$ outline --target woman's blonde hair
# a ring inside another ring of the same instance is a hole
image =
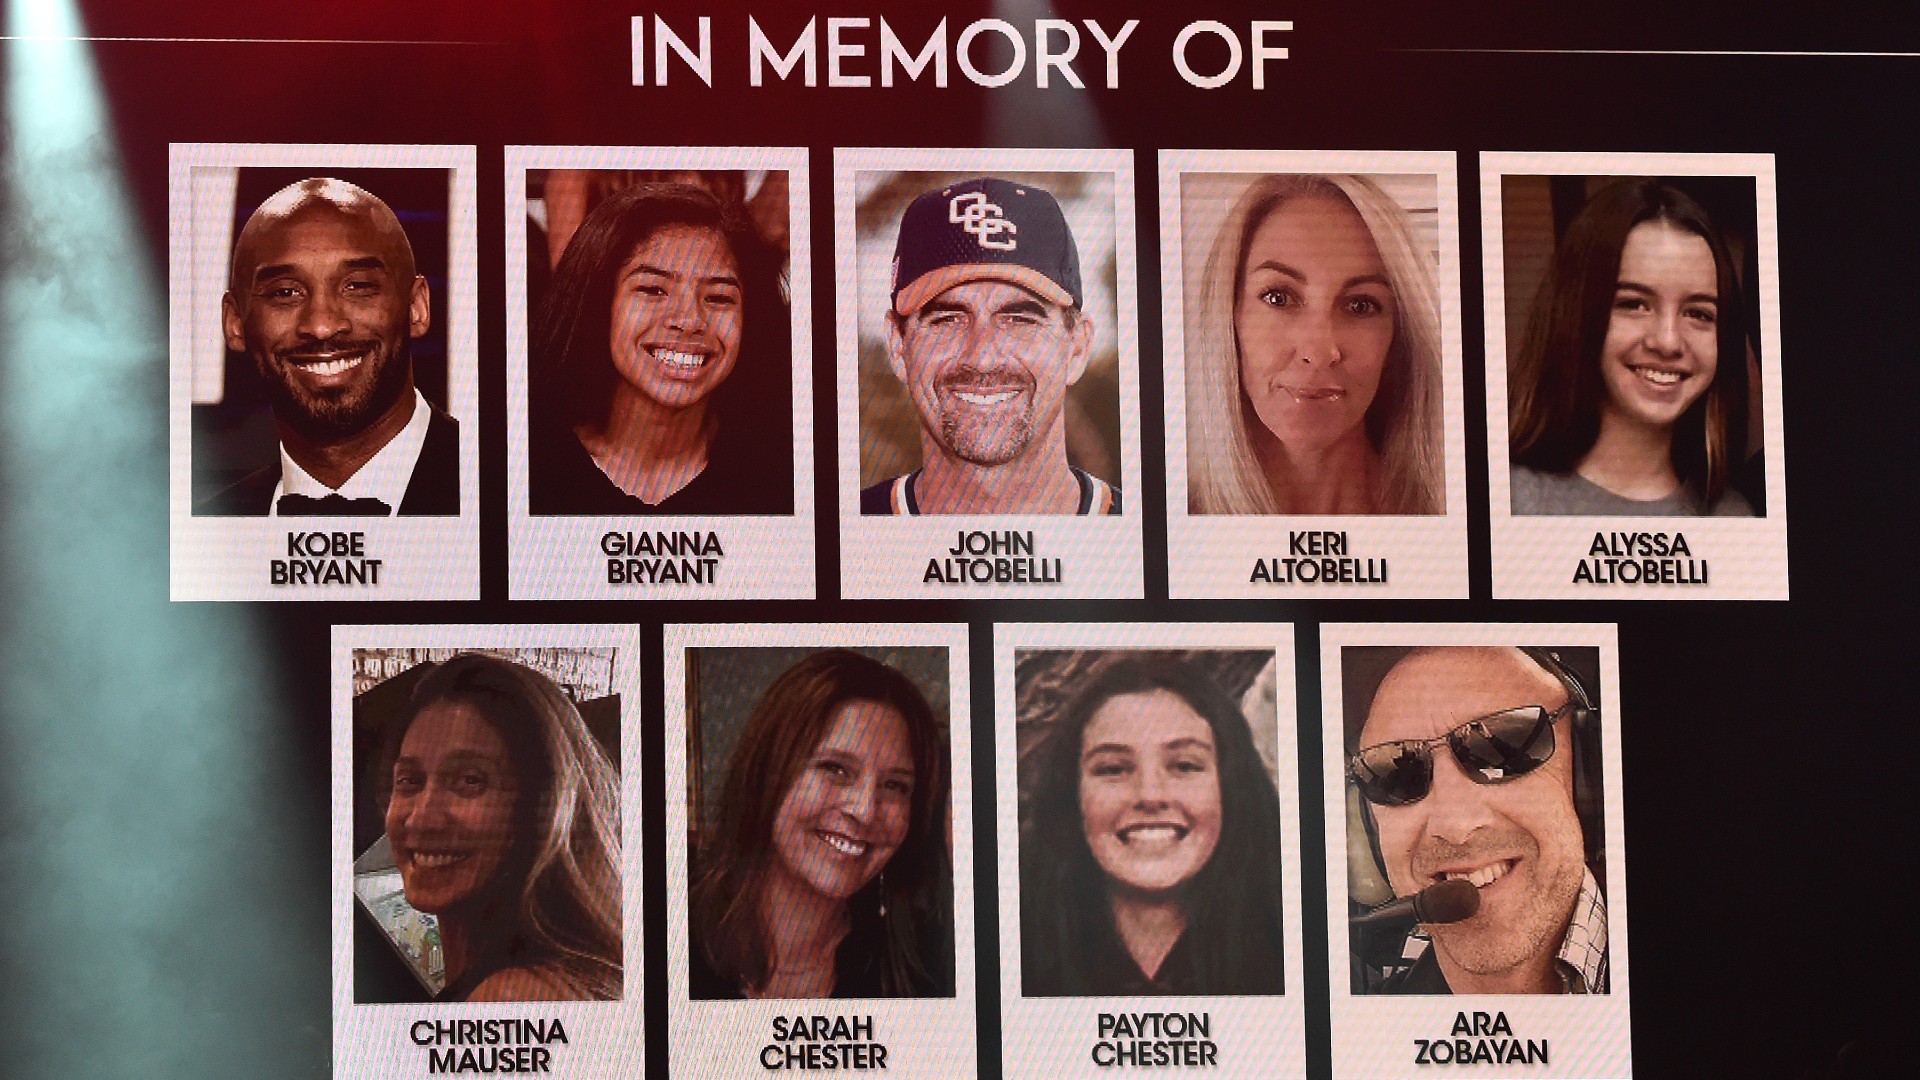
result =
[[[1255,454],[1249,426],[1260,423],[1243,388],[1234,312],[1244,285],[1247,250],[1258,227],[1286,200],[1299,197],[1330,199],[1352,207],[1360,215],[1380,255],[1395,302],[1394,336],[1377,391],[1364,419],[1368,438],[1381,460],[1373,512],[1385,514],[1438,514],[1444,512],[1440,322],[1433,260],[1415,246],[1405,211],[1366,177],[1355,175],[1277,174],[1259,177],[1235,203],[1214,240],[1205,267],[1197,305],[1188,315],[1186,327],[1189,511],[1198,514],[1282,514],[1283,508]]]

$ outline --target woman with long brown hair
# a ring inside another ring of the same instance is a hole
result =
[[[571,701],[551,680],[522,664],[479,654],[462,654],[439,665],[416,686],[406,714],[387,732],[381,793],[387,834],[408,904],[437,918],[447,982],[439,1001],[612,1000],[621,998],[624,968],[620,907],[618,773]]]
[[[752,710],[727,767],[716,823],[697,852],[690,890],[691,994],[694,999],[952,996],[953,990],[951,865],[948,849],[948,759],[945,738],[923,694],[906,676],[874,659],[846,649],[829,649],[809,656],[776,678]]]

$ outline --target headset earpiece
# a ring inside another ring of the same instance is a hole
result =
[[[1577,674],[1553,650],[1537,647],[1521,647],[1523,651],[1567,690],[1573,741],[1574,805],[1582,828],[1587,861],[1590,866],[1601,867],[1604,860],[1604,802],[1602,758],[1600,747],[1600,712],[1594,697]]]
[[[1354,785],[1348,783],[1346,804],[1347,814],[1347,842],[1349,898],[1371,909],[1395,898],[1379,850],[1376,824],[1369,803]]]

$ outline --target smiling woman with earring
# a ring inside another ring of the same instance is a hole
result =
[[[774,679],[751,712],[727,765],[716,822],[696,853],[690,876],[690,992],[695,1000],[738,998],[942,997],[953,993],[951,868],[948,850],[948,763],[945,737],[921,691],[905,675],[866,655],[833,648],[809,656]]]
[[[1098,996],[1164,994],[1279,994],[1283,988],[1279,810],[1276,788],[1253,743],[1246,718],[1209,677],[1190,664],[1163,657],[1127,657],[1102,670],[1062,708],[1040,745],[1020,843],[1022,991],[1025,996]]]
[[[1443,513],[1440,340],[1437,293],[1431,256],[1416,249],[1404,210],[1364,176],[1283,174],[1260,177],[1239,197],[1214,238],[1186,338],[1189,506],[1194,514],[1434,514]]]

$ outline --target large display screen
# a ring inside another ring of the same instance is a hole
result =
[[[22,1077],[702,1077],[849,1071],[908,1077],[1898,1076],[1899,919],[1867,917],[1905,881],[1905,525],[1916,338],[1906,318],[1920,21],[1687,6],[1026,0],[947,4],[360,2],[286,8],[34,0],[7,7],[0,509],[5,534],[6,967],[0,1022]]]

